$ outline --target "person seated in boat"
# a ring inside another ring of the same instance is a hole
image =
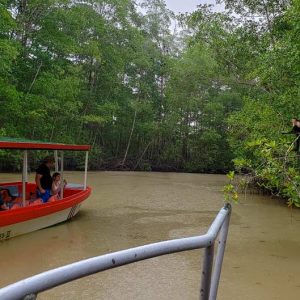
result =
[[[52,177],[52,184],[51,195],[52,195],[51,199],[52,201],[61,199],[61,189],[64,188],[67,183],[65,179],[62,184],[61,179],[61,174],[57,172],[55,172]]]
[[[0,194],[0,211],[8,210],[9,208],[4,200],[3,199],[1,191]]]
[[[294,148],[293,151],[297,151],[297,153],[300,149],[300,120],[299,120],[296,118],[292,118],[291,121],[293,127],[292,127],[291,131],[287,132],[283,132],[283,134],[294,134],[296,135],[296,139],[295,143],[296,143]]]
[[[42,164],[36,169],[36,175],[35,180],[37,187],[37,189],[36,194],[37,198],[41,198],[43,203],[49,202],[48,201],[51,196],[52,183],[52,179],[50,170],[54,165],[55,161],[53,157],[49,156],[44,159]]]
[[[9,190],[10,189],[4,188],[0,188],[0,210],[5,210],[10,209],[13,205],[12,201],[14,198],[11,194]]]

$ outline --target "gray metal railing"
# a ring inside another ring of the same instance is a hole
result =
[[[163,255],[184,251],[205,248],[203,264],[200,297],[201,300],[216,300],[218,287],[228,231],[231,211],[231,204],[226,204],[220,211],[214,220],[206,234],[200,236],[177,239],[155,243],[116,252],[84,260],[51,270],[39,274],[17,282],[0,289],[0,300],[29,300],[37,298],[37,294],[44,291],[77,279],[106,270],[139,261]],[[214,245],[218,235],[218,247],[216,257],[214,261]]]

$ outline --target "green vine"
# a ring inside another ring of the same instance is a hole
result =
[[[235,176],[235,172],[233,171],[231,171],[226,175],[229,180],[229,183],[224,186],[223,191],[224,198],[225,202],[238,202],[238,193],[234,182]]]

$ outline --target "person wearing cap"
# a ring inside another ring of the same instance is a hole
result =
[[[53,157],[49,156],[44,159],[42,164],[36,169],[36,175],[35,180],[37,187],[37,192],[36,190],[37,198],[41,198],[43,203],[49,202],[48,201],[51,196],[52,180],[50,169],[54,166],[55,161]]]

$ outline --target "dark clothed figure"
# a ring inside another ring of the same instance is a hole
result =
[[[50,172],[50,168],[45,164],[43,163],[36,169],[36,173],[40,175],[41,175],[40,184],[41,182],[41,187],[46,190],[50,190],[52,186],[52,177]]]
[[[295,134],[297,139],[296,138],[296,143],[294,148],[293,151],[299,151],[300,147],[300,121],[296,119],[292,119],[292,123],[293,127],[291,131],[282,133],[285,134]]]
[[[54,159],[50,157],[47,157],[41,165],[37,168],[36,173],[37,194],[37,198],[41,198],[44,203],[48,201],[51,195],[52,181],[51,173],[50,172],[50,168],[54,163]]]

